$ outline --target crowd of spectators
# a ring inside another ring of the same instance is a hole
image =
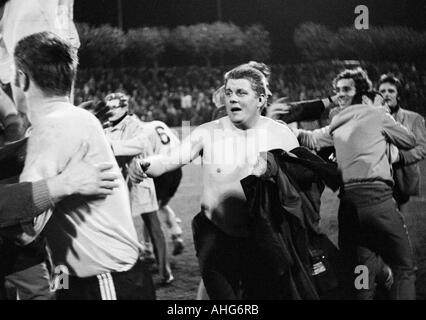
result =
[[[110,69],[100,68],[79,70],[75,91],[75,105],[84,101],[102,99],[110,92],[123,92],[130,96],[130,109],[144,121],[161,120],[171,127],[180,126],[182,121],[190,121],[190,125],[197,125],[209,121],[215,107],[212,101],[212,95],[215,90],[222,85],[223,73],[231,67],[210,67],[188,66],[184,67],[163,67],[156,70],[152,68],[132,68]],[[332,80],[336,73],[343,69],[348,62],[318,62],[301,64],[281,65],[271,65],[272,75],[270,84],[274,99],[285,97],[292,101],[326,97],[332,94]],[[384,63],[361,63],[362,67],[366,69],[372,80],[377,80],[382,73],[392,72],[404,82],[403,106],[426,116],[426,68],[422,68],[409,63]]]

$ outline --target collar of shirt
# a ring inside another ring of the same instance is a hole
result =
[[[119,131],[124,131],[127,125],[132,121],[131,116],[127,115],[126,116],[126,117],[116,125],[108,128],[110,132]]]

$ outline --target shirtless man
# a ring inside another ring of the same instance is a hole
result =
[[[225,74],[225,100],[227,116],[200,126],[185,139],[179,147],[173,150],[169,156],[160,155],[141,160],[134,161],[131,166],[130,174],[133,179],[143,179],[146,175],[154,177],[181,167],[193,161],[201,154],[204,187],[201,203],[201,211],[193,220],[194,241],[202,277],[210,299],[236,299],[253,278],[256,266],[246,263],[249,255],[249,248],[246,241],[247,232],[247,204],[240,180],[251,174],[258,160],[259,153],[278,148],[288,151],[299,145],[295,136],[287,126],[260,115],[260,110],[266,99],[266,83],[264,75],[256,69],[246,66],[240,66]]]

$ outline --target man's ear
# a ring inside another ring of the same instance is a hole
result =
[[[24,92],[28,91],[30,85],[30,81],[28,75],[24,73],[23,72],[24,84],[23,90]]]
[[[266,102],[266,97],[264,95],[260,95],[259,98],[259,100],[258,107],[262,107]]]
[[[14,79],[14,86],[19,88],[19,75],[20,74],[16,73]]]
[[[30,83],[29,84],[29,79],[28,75],[22,72],[18,72],[17,76],[15,78],[15,83],[14,85],[19,88],[24,92],[28,91]]]

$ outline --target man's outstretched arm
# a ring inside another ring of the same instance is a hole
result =
[[[318,99],[305,101],[286,103],[281,103],[273,104],[269,106],[267,112],[267,116],[276,119],[284,121],[286,123],[298,122],[303,121],[312,121],[320,119],[324,111],[329,108],[336,103],[337,98],[335,96],[322,99]]]
[[[132,180],[137,182],[142,180],[147,177],[157,177],[167,172],[169,172],[179,168],[189,163],[198,157],[203,149],[203,141],[211,134],[208,128],[208,124],[204,124],[195,129],[190,135],[183,140],[181,144],[173,148],[168,155],[155,155],[142,159],[135,159],[131,162],[129,170],[129,175]]]

